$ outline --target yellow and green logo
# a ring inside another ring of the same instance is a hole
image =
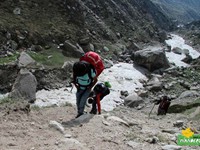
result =
[[[181,146],[200,146],[200,135],[196,134],[193,133],[195,132],[192,132],[190,128],[186,128],[188,129],[182,130],[182,135],[178,135],[178,142],[177,144]]]

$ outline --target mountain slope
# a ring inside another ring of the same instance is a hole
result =
[[[199,12],[200,6],[200,1],[198,0],[150,0],[153,2],[161,9],[163,13],[169,17],[178,21],[178,22],[182,22],[185,23],[190,22],[196,20],[200,20],[200,10]]]
[[[41,0],[24,1],[8,0],[9,1],[2,0],[0,7],[0,37],[1,45],[6,44],[10,40],[17,42],[17,49],[24,48],[29,48],[33,45],[40,45],[44,47],[50,44],[60,44],[67,40],[71,41],[75,44],[81,38],[85,36],[91,38],[92,41],[103,43],[106,41],[112,42],[116,42],[119,40],[126,41],[130,38],[136,41],[147,42],[153,40],[159,40],[159,29],[170,29],[171,24],[168,18],[160,12],[154,4],[149,0],[107,0],[103,1],[91,0],[60,0],[56,1],[50,0],[39,1]],[[0,49],[4,49],[1,46]]]

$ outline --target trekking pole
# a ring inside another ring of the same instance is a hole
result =
[[[154,102],[154,104],[149,114],[148,118],[150,118],[150,115],[156,104]]]

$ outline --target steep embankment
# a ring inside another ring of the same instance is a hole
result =
[[[200,6],[200,1],[198,0],[150,0],[153,2],[158,6],[159,6],[161,11],[168,17],[178,21],[180,23],[185,23],[200,19],[200,14],[199,10]]]

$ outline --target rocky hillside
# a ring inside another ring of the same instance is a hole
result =
[[[180,69],[182,68],[168,70],[164,76],[160,76],[160,80],[163,84],[161,89],[157,83],[157,79],[151,89],[146,93],[141,91],[140,96],[146,97],[145,101],[137,107],[133,107],[119,106],[112,111],[108,112],[103,111],[101,115],[86,114],[76,119],[73,118],[76,116],[76,107],[67,103],[64,106],[58,107],[53,106],[44,108],[39,108],[33,105],[29,108],[26,102],[20,101],[14,103],[8,100],[0,101],[0,120],[1,124],[0,129],[1,130],[0,134],[1,138],[0,149],[41,150],[57,149],[64,150],[76,149],[87,150],[117,150],[115,149],[130,150],[140,149],[143,150],[149,150],[149,148],[159,150],[199,150],[199,146],[179,146],[178,143],[177,136],[181,134],[181,131],[189,127],[195,134],[199,134],[200,128],[200,113],[199,76],[199,69],[196,70],[192,67],[187,69]],[[170,108],[174,108],[167,115],[161,116],[156,115],[158,106],[153,107],[153,103],[149,103],[149,101],[159,97],[156,95],[166,93],[173,97],[172,103]],[[140,100],[131,101],[132,106],[136,105]],[[86,107],[86,111],[89,112],[91,108]],[[150,111],[154,107],[153,112]]]
[[[189,44],[194,47],[195,47],[196,50],[200,50],[200,21],[194,21],[192,22],[187,24],[179,28],[178,32],[182,35],[184,35],[185,39],[187,39]]]
[[[116,0],[109,1],[107,0],[102,2],[98,1],[86,0],[81,1],[79,0],[57,0],[59,1],[47,0],[40,1],[38,0],[27,1],[15,0],[2,0],[0,7],[0,49],[3,54],[17,50],[30,48],[35,51],[39,51],[46,48],[56,48],[67,40],[74,44],[78,43],[83,46],[91,42],[93,43],[96,49],[100,49],[107,44],[120,42],[118,41],[126,42],[131,39],[137,42],[148,42],[153,39],[156,40],[162,40],[162,35],[159,29],[165,29],[169,30],[171,24],[167,17],[160,12],[155,5],[148,0],[122,0],[124,1]]]
[[[187,23],[195,20],[199,20],[200,18],[200,14],[199,10],[200,6],[200,1],[198,0],[150,0],[153,2],[158,6],[159,6],[162,12],[169,17],[173,19],[178,21],[180,23]]]
[[[159,41],[163,42],[166,38],[166,34],[163,30],[171,30],[171,23],[167,17],[161,13],[153,3],[149,0],[111,0],[100,1],[86,0],[60,0],[56,1],[50,0],[34,0],[30,1],[12,0],[3,0],[0,6],[0,69],[3,70],[0,74],[1,78],[0,82],[1,84],[0,91],[6,92],[10,91],[19,69],[16,65],[16,61],[22,51],[26,51],[39,65],[33,67],[38,71],[33,71],[38,81],[45,85],[50,80],[46,80],[46,77],[58,80],[67,78],[62,76],[57,77],[58,73],[64,62],[72,60],[71,57],[79,58],[84,49],[90,49],[99,52],[103,58],[118,60],[120,54],[124,51],[129,52],[140,49],[135,43],[142,45],[142,44],[154,41]],[[70,69],[66,69],[65,73],[61,72],[69,78]],[[47,70],[50,68],[60,68],[57,70]],[[11,62],[12,66],[5,66]],[[5,79],[9,79],[9,85]],[[47,72],[51,72],[49,76]],[[61,87],[59,85],[55,87]],[[48,89],[50,87],[44,87]]]

